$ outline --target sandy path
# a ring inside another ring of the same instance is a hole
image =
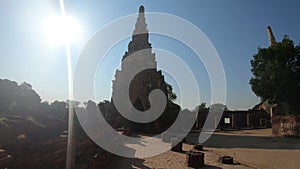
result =
[[[300,138],[287,138],[271,137],[271,129],[265,129],[261,130],[246,130],[226,132],[220,132],[214,133],[212,137],[208,141],[203,144],[209,150],[226,155],[232,156],[237,160],[243,163],[245,163],[256,168],[273,169],[281,169],[283,168],[296,169],[300,168]]]
[[[236,131],[218,132],[214,133],[210,139],[204,143],[205,162],[206,166],[205,168],[218,169],[222,168],[227,169],[243,169],[247,168],[276,169],[300,169],[300,138],[294,138],[272,137],[271,134],[271,129],[263,129],[259,130],[244,130]],[[139,159],[138,158],[134,159],[117,157],[112,161],[110,169],[120,169],[118,168],[127,169],[189,169],[185,163],[185,154],[168,151],[154,157]],[[240,161],[241,165],[230,165],[222,164],[218,161],[220,154],[233,156],[236,163]],[[191,149],[193,145],[184,144],[183,148],[186,152]],[[197,133],[188,135],[190,140],[195,140],[197,137]]]
[[[185,153],[193,148],[193,145],[183,144],[183,152],[174,152],[169,150],[163,153],[152,157],[142,158],[128,158],[116,156],[112,160],[111,165],[108,169],[193,169],[187,166],[186,161],[186,155]],[[242,164],[229,165],[220,163],[219,160],[220,155],[214,152],[205,150],[207,151],[202,151],[205,155],[205,165],[204,169],[222,169],[220,168],[227,169],[252,169],[252,167],[247,166],[242,163]],[[141,147],[135,144],[127,144],[127,147],[134,149]],[[146,150],[155,152],[155,149],[150,149]],[[156,138],[152,138],[153,140],[158,139]]]

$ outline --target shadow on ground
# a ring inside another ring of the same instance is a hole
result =
[[[222,169],[222,168],[215,166],[209,165],[206,165],[200,169]]]
[[[286,137],[274,137],[268,136],[270,137],[258,136],[246,136],[230,135],[222,133],[214,133],[207,141],[202,144],[206,147],[217,148],[243,148],[264,149],[270,149],[287,150],[291,150],[300,149],[300,138]],[[191,143],[196,145],[196,138],[200,135],[198,134],[190,134],[191,137],[195,137]]]
[[[143,159],[133,158],[129,158],[117,156],[114,156],[114,157],[111,161],[109,168],[110,169],[137,169],[135,168],[144,169],[153,169],[148,167],[143,164],[146,161]]]

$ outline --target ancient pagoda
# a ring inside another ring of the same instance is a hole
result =
[[[140,71],[132,80],[129,87],[129,97],[135,108],[141,111],[146,110],[150,108],[150,104],[148,98],[150,92],[154,89],[161,89],[166,95],[167,93],[166,84],[162,72],[157,70],[157,63],[155,59],[155,55],[152,51],[151,43],[149,43],[149,36],[146,21],[145,23],[144,7],[140,6],[139,10],[139,14],[135,25],[135,29],[133,32],[132,39],[128,45],[128,51],[126,51],[122,59],[121,70],[117,70],[115,74],[115,79],[113,82],[113,97],[115,93],[128,94],[128,89],[124,88],[123,77],[127,78],[126,74],[133,69],[133,67],[145,66],[151,68]],[[125,62],[124,60],[132,56],[130,61]],[[115,92],[120,90],[122,92]]]
[[[148,110],[151,106],[149,100],[149,95],[151,91],[155,89],[159,89],[164,92],[166,97],[168,97],[167,92],[167,86],[161,71],[157,69],[157,63],[155,57],[155,55],[152,51],[151,43],[149,43],[149,35],[145,18],[144,7],[140,5],[138,16],[133,33],[132,38],[128,45],[128,49],[123,56],[120,70],[116,70],[115,77],[113,81],[112,92],[112,103],[114,104],[113,98],[119,97],[120,94],[128,96],[128,90],[129,92],[129,98],[132,104],[137,110],[142,111]],[[161,123],[165,123],[163,119],[167,118],[168,111],[169,113],[173,106],[176,110],[172,112],[178,112],[180,108],[179,106],[172,103],[168,103],[167,107],[164,113],[158,119],[151,123],[145,124],[130,122],[130,128],[135,128],[141,131],[146,131],[143,129],[148,128],[161,128]],[[141,70],[134,76],[130,82],[129,88],[123,85],[127,79],[127,74],[134,68],[144,66],[151,68]],[[130,56],[130,61],[124,61],[129,58]]]

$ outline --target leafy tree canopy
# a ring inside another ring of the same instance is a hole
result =
[[[177,96],[173,91],[173,88],[170,84],[166,83],[168,98],[169,102],[172,102],[176,100]]]
[[[20,113],[31,112],[37,111],[38,108],[37,108],[40,103],[41,100],[39,95],[33,90],[31,85],[30,84],[25,82],[20,85],[13,81],[11,81],[7,79],[0,79],[0,112],[3,113],[7,113],[12,111]]]
[[[253,75],[249,82],[254,93],[264,101],[268,101],[271,103],[276,103],[282,107],[287,113],[300,113],[300,105],[298,102],[300,99],[300,45],[295,46],[293,41],[288,38],[288,36],[285,36],[282,41],[276,43],[270,47],[266,48],[259,48],[258,53],[253,56],[253,60],[251,60],[252,71]]]
[[[209,110],[209,107],[207,107],[205,102],[202,102],[200,105],[195,108],[195,110],[198,110],[200,112],[205,112]]]
[[[220,103],[216,103],[209,106],[208,105],[207,107],[205,102],[203,102],[198,106],[196,107],[194,111],[203,112],[208,112],[210,109],[214,111],[225,111],[229,110],[226,105]]]
[[[221,103],[216,103],[214,104],[213,104],[208,108],[212,111],[228,111],[229,110],[226,105],[225,105]]]

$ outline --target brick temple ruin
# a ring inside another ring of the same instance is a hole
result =
[[[272,119],[272,133],[274,136],[278,136],[295,137],[300,137],[300,116],[292,115],[288,115],[290,116],[273,116]]]
[[[133,32],[132,39],[128,45],[128,51],[126,51],[122,58],[121,69],[116,71],[113,82],[111,103],[108,107],[108,102],[101,107],[104,112],[107,121],[111,121],[113,127],[114,126],[129,128],[135,131],[151,133],[158,133],[168,128],[176,118],[180,110],[180,106],[168,101],[165,110],[160,117],[152,122],[144,124],[132,122],[122,117],[115,107],[113,98],[119,97],[120,95],[127,96],[129,91],[129,98],[134,108],[140,111],[147,111],[151,106],[149,100],[149,95],[152,90],[157,89],[162,90],[167,98],[167,86],[163,75],[162,74],[161,70],[157,70],[157,63],[155,57],[155,53],[152,52],[152,47],[149,41],[149,35],[145,18],[144,7],[140,5],[137,21]],[[131,81],[128,89],[125,84],[128,79],[128,74],[132,72],[133,67],[149,67],[137,73]]]
[[[141,66],[150,67],[154,67],[149,69],[143,70],[140,72],[133,78],[129,87],[129,95],[130,101],[134,104],[135,108],[141,111],[144,111],[150,108],[150,103],[148,97],[150,93],[153,89],[158,89],[162,90],[167,95],[167,90],[165,81],[161,71],[157,71],[157,63],[155,59],[155,55],[152,51],[151,43],[149,43],[149,36],[145,19],[144,12],[144,8],[142,5],[139,9],[139,15],[137,19],[133,33],[132,38],[128,45],[128,51],[126,51],[122,59],[121,68],[120,70],[116,70],[115,76],[115,80],[113,80],[112,95],[120,94],[127,95],[128,89],[124,85],[125,78],[127,78],[130,71],[132,71],[132,67],[143,67]],[[131,57],[129,61],[123,62],[129,57]]]
[[[287,115],[282,107],[281,108],[278,104],[274,104],[269,106],[268,107],[271,118],[272,128],[272,132],[273,136],[279,136],[296,137],[300,137],[300,115]],[[277,43],[274,35],[270,26],[269,25],[267,29],[268,33],[270,47],[272,47]]]
[[[1,118],[0,129],[0,169],[5,168],[15,169],[22,168],[31,168],[58,169],[65,168],[66,162],[67,140],[67,121],[63,121],[51,118],[43,114],[36,117],[32,117],[27,115],[19,116],[10,115]],[[149,109],[151,105],[148,99],[150,92],[154,89],[160,89],[167,96],[167,85],[161,71],[157,69],[157,63],[155,59],[155,55],[152,50],[144,14],[145,9],[142,5],[139,9],[139,13],[132,38],[128,45],[128,49],[123,56],[120,70],[116,70],[112,94],[123,93],[129,90],[129,98],[135,108],[141,111]],[[261,109],[259,110],[237,111],[224,111],[221,117],[216,117],[217,122],[220,118],[220,123],[216,123],[216,127],[221,130],[231,129],[258,128],[270,127],[270,122],[272,122],[273,130],[273,135],[284,136],[300,136],[300,116],[280,116]],[[102,102],[98,105],[103,115],[114,129],[125,128],[140,132],[149,133],[160,133],[168,128],[175,120],[181,107],[171,102],[167,102],[167,107],[160,117],[152,122],[144,124],[136,123],[130,121],[121,116],[114,104],[114,99],[110,101]],[[75,158],[75,164],[76,168],[87,168],[91,169],[102,168],[107,168],[109,162],[113,154],[104,150],[92,141],[81,128],[77,120],[74,125],[75,137],[74,136]],[[153,68],[143,70],[134,77],[128,89],[123,86],[122,76],[126,77],[127,71],[131,68],[140,64],[146,64]],[[209,112],[198,112],[198,117],[193,129],[202,129]],[[270,27],[268,28],[270,39],[270,47],[276,42]],[[132,53],[136,57],[129,62],[124,62]]]
[[[227,111],[229,110],[224,111],[222,115],[219,117],[215,116],[215,125],[216,129],[221,130],[228,130],[249,129],[253,129],[266,128],[271,127],[270,115],[265,111],[265,110],[262,109],[258,110],[251,110],[243,111],[239,110],[235,111]],[[203,128],[204,125],[206,120],[209,113],[209,111],[202,111],[198,112],[198,117],[196,123],[195,121],[194,129],[199,129]]]
[[[0,125],[0,169],[9,168],[9,169],[30,168],[55,169],[61,169],[65,168],[66,162],[67,140],[68,131],[66,131],[67,127],[67,122],[50,118],[46,116],[41,117],[23,116],[6,116],[1,123],[7,125],[5,126]],[[74,167],[83,169],[87,168],[91,169],[104,168],[108,165],[110,158],[114,155],[104,150],[92,141],[84,132],[78,122],[74,122],[74,127],[75,133],[74,142],[75,154]]]

